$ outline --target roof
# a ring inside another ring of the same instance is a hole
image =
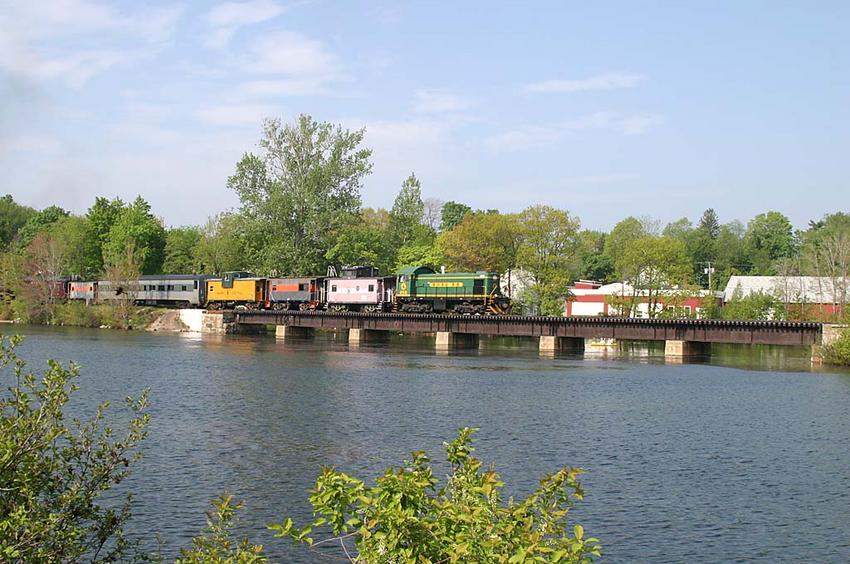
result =
[[[774,296],[788,303],[810,303],[821,304],[842,303],[850,300],[850,279],[844,278],[819,277],[811,276],[731,276],[724,291],[724,301],[728,302],[735,297],[745,297],[760,293]],[[842,300],[842,291],[845,297]]]

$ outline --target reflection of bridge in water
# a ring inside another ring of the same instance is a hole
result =
[[[686,319],[648,319],[617,317],[583,317],[505,316],[473,316],[426,314],[276,311],[234,311],[221,313],[223,329],[236,329],[247,326],[276,325],[278,337],[306,337],[315,329],[349,330],[349,342],[359,342],[383,338],[391,332],[437,334],[436,345],[443,348],[476,346],[480,335],[538,337],[541,351],[582,351],[586,339],[664,341],[666,354],[674,356],[707,354],[711,343],[751,344],[819,347],[823,340],[824,325],[813,322],[704,320]]]

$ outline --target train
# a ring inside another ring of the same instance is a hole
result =
[[[89,303],[131,299],[135,304],[187,308],[254,310],[299,311],[431,313],[474,315],[498,315],[510,313],[512,300],[502,293],[499,274],[491,272],[470,272],[464,273],[438,272],[423,266],[405,268],[391,276],[382,276],[376,268],[369,266],[344,267],[339,274],[332,270],[324,276],[300,277],[264,277],[241,271],[223,273],[220,277],[201,275],[147,275],[122,285],[106,280],[68,280],[65,292],[68,300],[83,300]]]

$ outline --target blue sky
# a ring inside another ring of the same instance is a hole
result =
[[[797,224],[850,207],[850,3],[844,2],[462,2],[380,2],[280,1],[148,3],[75,0],[24,2],[0,0],[0,192],[37,207],[55,202],[80,212],[98,195],[147,198],[169,224],[201,223],[210,215],[238,204],[224,185],[241,153],[255,149],[263,116],[291,119],[300,113],[366,130],[367,144],[374,149],[374,170],[363,191],[365,205],[389,206],[402,180],[413,170],[422,179],[424,196],[515,212],[531,203],[546,203],[573,211],[588,228],[609,228],[625,215],[651,216],[667,222],[714,206],[724,221],[749,218],[766,209],[782,210]]]

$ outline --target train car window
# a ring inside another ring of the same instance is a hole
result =
[[[358,293],[360,290],[360,288],[358,284],[355,289]]]
[[[196,280],[195,279],[193,289],[198,289],[198,281]]]
[[[307,284],[303,283],[299,284],[299,291],[307,291]]]
[[[336,285],[332,285],[331,287],[331,291],[333,292],[337,292],[337,287]]]
[[[374,284],[370,284],[368,287],[368,291],[370,292],[374,292],[375,288]]]
[[[165,286],[163,285],[159,285],[158,290],[158,291],[162,292],[165,291]]]

